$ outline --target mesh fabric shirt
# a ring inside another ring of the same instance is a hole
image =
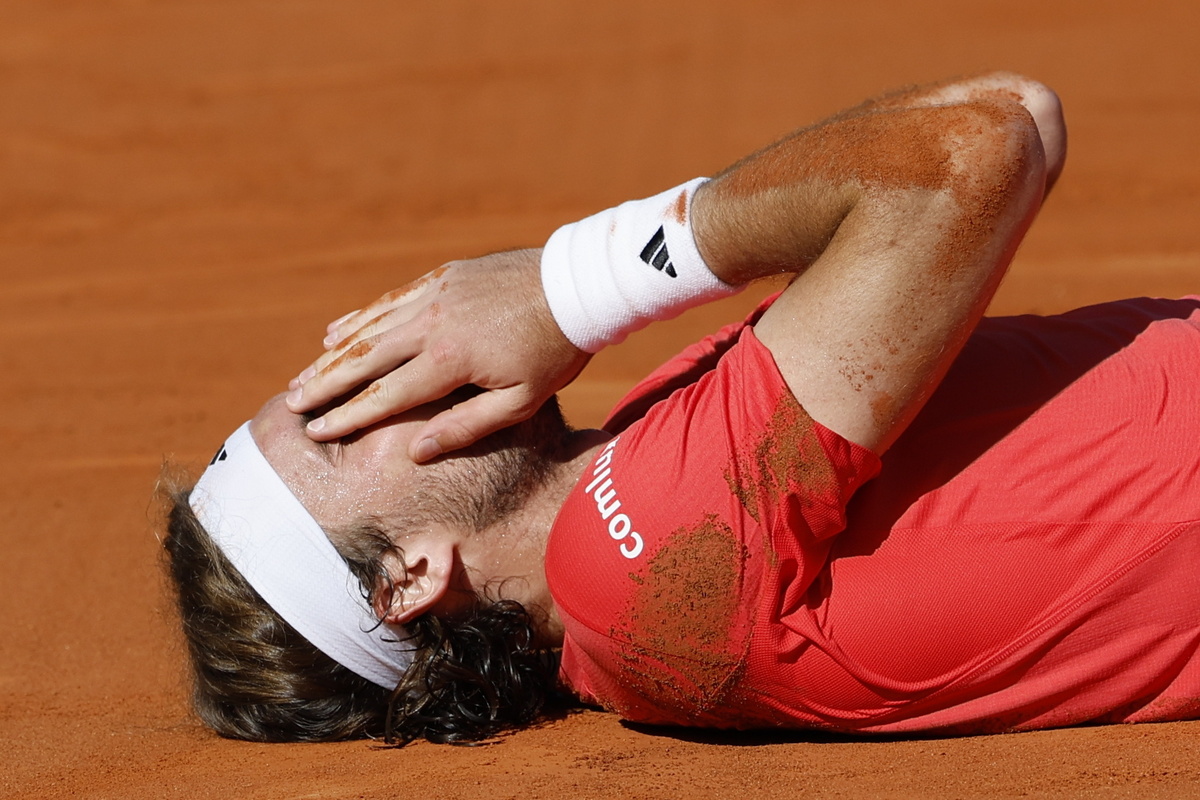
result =
[[[853,732],[995,732],[1097,722],[1172,720],[1200,715],[1200,298],[1173,301],[1142,299],[1091,307],[1060,316],[984,319],[926,408],[882,460],[813,421],[795,399],[750,325],[762,310],[689,348],[638,385],[615,409],[605,427],[616,436],[597,454],[559,513],[547,548],[546,575],[565,629],[561,678],[582,697],[638,722],[728,728],[819,728]]]

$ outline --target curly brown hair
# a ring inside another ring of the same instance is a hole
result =
[[[468,743],[488,738],[504,731],[527,726],[537,721],[549,703],[556,707],[567,700],[556,692],[558,654],[535,645],[535,620],[519,602],[475,597],[467,610],[450,620],[427,614],[410,623],[410,644],[417,652],[412,665],[389,699],[384,738],[389,742],[402,745],[419,738],[441,743]],[[403,564],[403,553],[377,524],[362,523],[331,536],[367,592],[368,601],[374,603],[373,591],[393,584],[382,560],[387,553],[395,553]]]
[[[213,543],[188,504],[190,489],[167,490],[166,534],[163,541],[193,675],[192,705],[203,722],[221,736],[256,741],[323,741],[382,736],[387,742],[402,745],[419,738],[442,743],[472,743],[536,721],[555,696],[557,655],[534,646],[534,621],[518,602],[480,598],[467,613],[450,622],[427,615],[410,624],[414,661],[401,683],[391,692],[345,668],[313,646],[266,603]],[[362,584],[368,600],[380,577],[388,577],[381,557],[398,549],[378,527],[364,523],[330,538]]]

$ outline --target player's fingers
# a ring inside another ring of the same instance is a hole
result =
[[[381,301],[393,295],[390,293],[382,298],[332,324],[322,343],[327,351],[332,351],[351,343],[353,339],[370,334],[369,328],[378,329],[380,321],[390,319],[397,309],[403,306],[404,301],[397,300],[385,303]],[[414,299],[416,295],[406,295],[407,300]]]
[[[377,336],[362,338],[336,351],[324,354],[312,365],[299,374],[286,399],[288,407],[294,412],[301,413],[316,408],[337,398],[368,380],[376,379],[401,366],[421,352],[421,339],[411,336],[412,328],[394,327]]]
[[[431,418],[410,442],[409,455],[415,462],[422,463],[441,455],[470,445],[496,431],[530,418],[541,404],[520,387],[487,391],[478,394]]]
[[[362,325],[366,321],[370,319],[366,314],[366,309],[360,309],[346,315],[327,326],[327,332],[322,342],[325,349],[329,350],[334,348],[348,337],[354,334]]]
[[[378,337],[387,332],[405,325],[426,310],[423,304],[409,302],[383,311],[372,317],[365,316],[370,312],[370,307],[364,310],[363,319],[351,321],[356,324],[356,328],[343,336],[333,345],[324,356],[326,363],[333,361],[343,352],[353,347],[360,342],[373,337]]]
[[[327,335],[322,342],[327,349],[332,349],[360,330],[363,326],[416,299],[425,293],[431,285],[445,273],[448,267],[442,266],[401,287],[386,293],[365,307],[334,322],[327,329]]]
[[[310,437],[319,441],[331,440],[348,434],[394,415],[444,396],[464,383],[446,368],[444,363],[434,364],[432,359],[422,353],[399,369],[389,372],[371,383],[359,393],[310,422],[307,429]]]
[[[329,324],[326,335],[322,342],[323,346],[326,350],[332,350],[360,331],[362,327],[387,311],[385,310],[376,310],[373,304],[352,312]]]
[[[356,309],[345,314],[327,325],[326,329],[327,333],[332,334],[340,327],[361,311],[361,309]]]
[[[362,326],[336,345],[327,350],[289,382],[289,389],[294,392],[319,376],[323,378],[314,394],[324,396],[323,402],[339,395],[329,395],[323,387],[327,385],[349,388],[364,379],[377,377],[383,372],[372,372],[376,367],[391,368],[397,366],[413,356],[420,345],[413,337],[419,332],[406,324],[421,311],[411,305],[390,311]],[[315,407],[306,403],[307,407],[299,410]]]

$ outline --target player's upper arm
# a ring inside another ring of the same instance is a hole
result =
[[[983,311],[1041,200],[1046,170],[1036,127],[1022,105],[1002,101],[884,111],[830,122],[799,133],[740,163],[708,184],[695,207],[695,230],[703,255],[719,276],[739,282],[773,272],[790,271],[799,275],[755,327],[759,338],[771,351],[792,392],[816,420],[850,440],[882,453],[908,424],[935,387]]]

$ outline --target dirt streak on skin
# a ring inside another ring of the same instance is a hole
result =
[[[390,304],[422,288],[431,282],[440,278],[449,269],[449,265],[443,265],[403,286],[385,293],[380,299],[381,304]]]
[[[345,357],[356,360],[364,357],[373,350],[374,345],[369,341],[364,340],[356,343],[345,352]]]
[[[902,109],[913,106],[913,95],[918,94],[927,98],[926,105],[938,105],[959,102],[986,102],[999,97],[1020,103],[1024,98],[1020,92],[987,81],[969,88],[963,88],[963,81],[972,79],[972,75],[944,79],[920,85],[910,85],[892,90],[867,100],[851,108],[836,114],[832,118],[847,118],[873,112]],[[955,87],[952,93],[943,92],[951,86]],[[988,73],[984,73],[974,78],[985,77]]]
[[[373,349],[374,344],[367,340],[360,340],[351,345],[343,352],[338,355],[327,365],[320,371],[324,373],[335,370],[339,368],[348,362],[358,360],[366,356]]]
[[[377,382],[373,382],[349,400],[346,405],[353,405],[358,403],[364,401],[381,390],[381,385]]]
[[[885,391],[876,392],[870,403],[871,410],[876,423],[882,426],[891,421],[895,416],[897,412],[895,398],[889,393]]]
[[[951,232],[943,243],[931,272],[950,275],[976,252],[968,248],[991,235],[995,220],[1007,205],[1019,176],[1023,175],[1029,153],[1020,151],[1013,157],[989,158],[986,170],[956,164],[963,142],[978,142],[984,127],[1000,129],[1018,126],[1028,113],[1016,103],[993,101],[950,107],[919,108],[840,117],[788,137],[802,139],[801,146],[774,146],[749,157],[715,178],[712,186],[725,200],[750,204],[736,217],[749,221],[734,242],[704,239],[705,256],[716,264],[739,264],[738,270],[750,274],[800,270],[815,260],[836,231],[837,218],[827,220],[831,228],[814,229],[795,224],[796,211],[783,199],[790,188],[778,185],[780,175],[799,176],[819,203],[844,204],[847,212],[853,202],[850,186],[869,192],[913,191],[950,191],[960,213],[946,225]],[[791,238],[767,233],[791,230]],[[997,154],[972,152],[973,159]],[[963,176],[975,172],[985,174],[972,180]],[[748,252],[744,242],[754,242],[754,253]]]

